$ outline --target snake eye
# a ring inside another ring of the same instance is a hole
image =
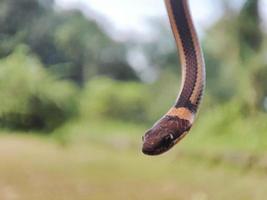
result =
[[[167,146],[168,146],[173,142],[174,136],[173,134],[168,134],[170,135],[165,136],[162,141],[162,145]]]
[[[166,136],[165,136],[164,140],[167,141],[172,141],[174,139],[174,135],[172,133],[170,134]]]

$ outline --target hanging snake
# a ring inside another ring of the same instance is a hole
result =
[[[195,119],[203,94],[205,86],[205,65],[201,48],[197,36],[192,20],[188,5],[188,0],[165,0],[165,3],[173,33],[179,53],[182,71],[182,75],[181,88],[179,94],[175,103],[165,115],[152,126],[152,128],[147,131],[143,137],[143,143],[142,152],[148,155],[157,155],[165,152],[172,148],[176,144],[188,133]]]

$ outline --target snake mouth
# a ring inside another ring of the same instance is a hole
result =
[[[145,148],[143,146],[142,151],[143,153],[147,155],[154,156],[155,155],[159,155],[167,151],[169,149],[161,148],[159,149]]]
[[[175,143],[173,142],[167,146],[162,146],[158,148],[151,148],[143,146],[142,151],[144,154],[152,156],[157,155],[163,154],[164,153],[171,149],[171,147],[175,145]]]
[[[154,153],[156,152],[152,149],[144,148],[143,148],[142,147],[142,152],[147,155],[159,155]]]

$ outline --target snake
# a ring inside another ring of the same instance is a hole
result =
[[[189,132],[196,118],[205,88],[205,82],[206,78],[205,71],[205,64],[203,54],[193,22],[188,3],[188,0],[164,0],[175,41],[179,55],[181,66],[181,84],[179,93],[174,105],[169,110],[165,115],[161,118],[147,131],[142,138],[143,142],[142,149],[142,153],[149,155],[158,155],[168,151],[184,137]]]

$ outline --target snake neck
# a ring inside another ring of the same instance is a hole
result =
[[[165,2],[168,12],[171,25],[176,42],[177,47],[179,52],[182,71],[182,75],[181,88],[175,104],[173,108],[167,113],[177,113],[180,115],[184,115],[184,110],[188,110],[193,114],[197,112],[204,90],[205,84],[205,66],[201,48],[199,42],[192,20],[187,0],[165,0]],[[195,117],[190,117],[191,119]]]

